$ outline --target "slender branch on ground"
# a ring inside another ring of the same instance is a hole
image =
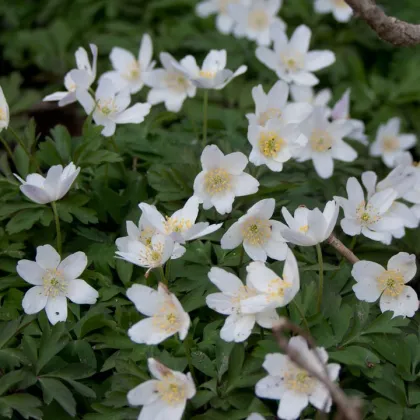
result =
[[[348,248],[332,233],[328,238],[326,241],[329,244],[333,247],[345,258],[352,264],[354,264],[359,261],[359,258]]]

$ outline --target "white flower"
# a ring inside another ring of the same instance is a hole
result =
[[[86,268],[87,264],[87,256],[82,252],[77,252],[68,256],[62,262],[59,254],[50,245],[38,246],[35,261],[23,260],[19,261],[16,268],[18,274],[27,282],[34,286],[27,291],[22,302],[22,306],[26,314],[34,314],[39,312],[45,308],[48,319],[53,325],[60,321],[65,321],[67,318],[67,298],[77,304],[95,304],[99,293],[83,280],[78,278]]]
[[[285,124],[280,120],[274,119],[270,119],[264,127],[253,125],[248,126],[248,140],[252,146],[252,150],[249,159],[255,166],[267,165],[270,170],[277,172],[282,171],[284,163],[294,157],[298,157],[303,149],[308,144],[308,139],[302,134],[298,124]]]
[[[329,122],[324,108],[315,107],[313,113],[300,126],[301,131],[309,140],[305,148],[299,154],[297,159],[300,163],[311,159],[318,175],[324,179],[329,178],[333,175],[334,167],[334,160],[349,162],[354,161],[357,157],[357,152],[342,139],[352,131],[353,127],[349,121],[339,121]]]
[[[137,310],[148,317],[133,325],[127,332],[131,340],[137,343],[151,345],[159,344],[174,334],[178,333],[181,340],[184,340],[187,335],[190,324],[190,316],[185,312],[176,296],[170,292],[164,284],[160,283],[157,291],[147,286],[136,284],[130,287],[127,291],[127,296],[134,304]]]
[[[128,87],[122,91],[117,88],[110,79],[105,78],[100,80],[95,95],[95,99],[85,90],[76,90],[77,98],[88,115],[93,113],[93,119],[95,123],[104,127],[102,134],[107,137],[112,136],[115,132],[117,124],[128,124],[126,123],[138,124],[144,121],[145,116],[149,114],[151,105],[147,103],[138,103],[128,108],[131,99]]]
[[[149,270],[162,266],[173,256],[175,243],[171,237],[156,233],[150,238],[150,244],[145,244],[139,240],[133,240],[129,237],[117,238],[116,243],[118,250],[116,254],[123,259],[131,263],[148,269]],[[185,250],[183,248],[182,254]]]
[[[339,22],[348,22],[351,18],[353,14],[352,8],[347,4],[345,0],[315,0],[314,7],[316,12],[322,14],[332,13],[335,19]]]
[[[5,97],[2,89],[0,85],[0,133],[5,127],[7,130],[10,120],[9,107]]]
[[[243,313],[241,309],[241,302],[257,295],[257,291],[251,286],[247,279],[247,285],[244,285],[240,279],[233,274],[217,267],[213,267],[208,274],[210,281],[217,286],[221,293],[217,293],[209,294],[206,298],[206,302],[209,307],[217,312],[228,316],[220,332],[220,337],[227,342],[242,342],[249,337],[256,322],[263,328],[271,328],[277,322],[279,318],[276,312],[273,308],[253,311],[249,309],[248,313]]]
[[[278,80],[266,95],[261,84],[252,89],[252,95],[255,105],[255,113],[246,115],[250,125],[254,125],[265,126],[269,120],[274,119],[279,120],[286,124],[293,123],[300,123],[309,116],[312,111],[312,106],[309,105],[306,100],[302,101],[299,103],[288,103],[289,91],[289,85],[281,80]]]
[[[45,97],[42,101],[59,101],[58,106],[64,106],[76,102],[76,90],[78,89],[88,90],[96,78],[97,57],[98,53],[97,46],[93,44],[90,44],[90,48],[92,53],[92,64],[90,63],[88,55],[85,49],[81,47],[79,47],[75,54],[77,68],[70,71],[66,74],[64,79],[65,91],[56,92]]]
[[[252,260],[266,261],[267,257],[277,260],[285,260],[288,248],[280,232],[282,224],[274,220],[270,220],[273,215],[275,208],[275,199],[269,198],[258,202],[251,207],[244,216],[240,217],[237,222],[230,227],[221,239],[221,245],[222,249],[233,249],[237,247],[242,243],[246,252]]]
[[[352,271],[352,275],[357,283],[352,287],[358,299],[368,302],[374,302],[380,297],[380,308],[382,312],[391,311],[394,313],[393,317],[398,316],[413,317],[418,309],[419,305],[418,297],[413,287],[404,285],[414,278],[416,271],[416,255],[400,252],[389,260],[386,269],[374,262],[368,261],[359,261],[354,264]]]
[[[333,120],[346,120],[353,125],[353,130],[348,134],[348,138],[356,140],[365,145],[369,144],[365,132],[365,126],[363,121],[350,118],[350,96],[351,90],[347,89],[340,100],[336,103],[332,111],[331,115]]]
[[[267,46],[271,43],[270,28],[274,23],[283,30],[287,29],[284,21],[277,16],[282,4],[282,0],[253,0],[249,6],[242,4],[230,4],[228,8],[229,15],[235,22],[233,32],[236,37],[245,37],[250,40],[254,40],[258,45]]]
[[[201,162],[203,170],[196,176],[194,183],[194,194],[200,201],[206,210],[214,206],[219,214],[224,214],[232,212],[232,205],[236,196],[244,196],[256,193],[258,191],[259,183],[255,178],[248,174],[243,172],[248,162],[246,156],[240,152],[234,152],[225,156],[216,145],[209,145],[204,148],[201,157]]]
[[[336,224],[339,212],[339,207],[335,201],[333,200],[327,202],[323,213],[317,208],[310,210],[305,207],[298,207],[295,211],[294,218],[284,206],[282,209],[282,213],[288,226],[282,225],[281,233],[286,241],[302,246],[313,246],[326,240],[331,234]]]
[[[187,97],[193,98],[196,94],[196,88],[192,83],[179,68],[180,64],[169,54],[164,52],[160,54],[160,60],[164,68],[152,70],[145,75],[144,80],[145,84],[151,88],[148,94],[148,102],[153,105],[164,102],[167,110],[173,112],[178,112],[182,107],[183,103]]]
[[[398,157],[400,157],[403,152],[411,148],[416,144],[417,140],[416,136],[412,134],[400,134],[400,126],[401,122],[399,118],[391,118],[386,124],[380,125],[379,129],[378,129],[375,141],[371,144],[370,153],[373,156],[382,156],[382,160],[388,167],[392,167],[396,166]]]
[[[348,235],[353,236],[361,234],[371,239],[382,242],[389,245],[392,239],[391,231],[401,228],[404,222],[398,217],[388,216],[387,213],[399,194],[392,188],[388,188],[372,195],[366,202],[363,190],[356,178],[352,177],[347,180],[347,189],[348,199],[341,197],[334,197],[337,203],[343,208],[345,217],[341,221],[341,226],[344,232]]]
[[[234,27],[235,23],[234,19],[229,15],[228,10],[228,6],[231,4],[240,4],[249,5],[251,0],[205,0],[196,5],[196,12],[199,17],[205,18],[213,14],[217,14],[216,21],[216,26],[219,31],[224,34],[228,34],[231,33]]]
[[[243,314],[256,313],[262,311],[268,311],[279,307],[283,307],[290,303],[299,291],[300,285],[300,279],[297,262],[291,250],[288,249],[281,278],[273,271],[267,267],[264,263],[259,261],[250,263],[247,267],[247,284],[255,289],[257,293],[256,296],[251,296],[246,299],[241,301],[241,310]]]
[[[314,86],[320,81],[311,73],[329,66],[335,62],[335,56],[333,52],[327,50],[323,51],[308,51],[311,37],[311,31],[306,25],[300,25],[294,32],[289,41],[285,32],[277,25],[271,26],[271,32],[274,43],[274,50],[264,47],[258,47],[256,51],[257,58],[270,69],[276,72],[277,76],[289,83],[294,83],[299,85]]]
[[[72,162],[63,169],[62,165],[56,165],[51,167],[48,171],[46,178],[39,174],[36,173],[27,175],[26,181],[17,175],[13,175],[23,184],[19,187],[23,194],[36,203],[41,204],[46,204],[61,199],[69,190],[81,170],[77,168]]]
[[[144,74],[152,70],[155,64],[152,60],[153,49],[151,37],[146,33],[142,39],[137,59],[130,51],[117,47],[113,48],[110,55],[110,59],[114,70],[106,72],[102,75],[100,80],[104,78],[110,79],[118,90],[120,91],[128,88],[131,94],[139,92],[144,85]]]
[[[316,93],[312,87],[308,86],[304,86],[293,84],[290,87],[290,93],[292,98],[294,102],[298,102],[309,103],[310,105],[327,108],[329,110],[328,117],[331,111],[328,107],[328,103],[332,100],[332,93],[330,89],[326,88],[321,90]]]
[[[268,372],[268,376],[260,380],[256,385],[256,395],[259,397],[280,400],[277,416],[281,419],[289,420],[293,420],[298,418],[303,410],[310,402],[316,409],[330,411],[332,400],[327,388],[318,380],[309,374],[305,369],[301,368],[291,361],[288,356],[278,353],[272,353],[266,355],[263,365],[264,369]],[[338,364],[327,364],[328,358],[328,354],[323,347],[318,347],[314,350],[310,350],[305,340],[300,335],[289,339],[289,348],[297,351],[311,363],[312,368],[322,374],[326,368],[329,379],[334,381],[338,378],[340,367]]]
[[[212,233],[219,229],[223,223],[211,225],[207,222],[203,222],[195,223],[198,215],[199,207],[199,201],[197,197],[194,196],[188,199],[183,208],[173,213],[171,217],[163,217],[161,213],[155,207],[145,203],[140,203],[139,206],[146,218],[157,231],[165,235],[170,235],[177,242],[183,243],[187,241],[199,238]]]
[[[258,413],[251,413],[247,418],[246,420],[265,420],[265,418],[261,415]]]
[[[201,69],[197,64],[196,60],[193,56],[189,55],[179,62],[181,63],[173,62],[173,65],[189,79],[196,87],[206,89],[212,89],[221,90],[231,81],[236,77],[246,72],[248,66],[242,65],[234,72],[225,68],[227,63],[227,55],[226,50],[211,50],[204,59]]]
[[[148,358],[148,367],[151,374],[155,378],[144,382],[128,392],[127,397],[129,404],[133,406],[143,406],[140,414],[137,420],[181,420],[183,413],[185,409],[187,400],[193,398],[196,393],[196,389],[190,373],[184,374],[180,372],[171,370],[153,358]]]

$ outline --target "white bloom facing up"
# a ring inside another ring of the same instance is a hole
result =
[[[309,140],[305,148],[299,154],[297,159],[300,163],[311,159],[318,175],[324,179],[329,178],[333,175],[334,169],[334,160],[346,162],[353,162],[357,157],[357,152],[343,140],[353,129],[352,123],[342,120],[330,122],[329,121],[324,108],[316,107],[310,117],[305,120],[300,126],[301,131]]]
[[[293,420],[299,418],[300,414],[309,403],[319,410],[325,410],[329,412],[331,408],[332,400],[328,390],[319,380],[309,374],[305,369],[301,368],[291,361],[288,356],[278,353],[272,353],[266,355],[263,365],[264,369],[268,372],[268,376],[260,380],[256,385],[256,395],[259,397],[280,400],[277,416],[281,419],[288,420]],[[328,354],[322,346],[310,351],[308,347],[306,340],[299,336],[289,339],[289,347],[298,352],[311,364],[312,368],[322,374],[326,370],[330,380],[335,381],[338,377],[340,369],[340,365],[336,364],[327,364],[328,358]]]
[[[332,100],[332,93],[330,89],[326,88],[319,91],[315,92],[313,88],[309,86],[304,86],[293,84],[290,87],[290,93],[292,98],[294,102],[307,103],[313,106],[322,107],[326,108],[328,116],[330,115],[331,111],[328,107],[328,103]]]
[[[339,22],[347,22],[352,18],[353,12],[352,8],[347,4],[345,0],[315,0],[314,7],[316,12],[322,14],[332,13],[335,19]]]
[[[237,4],[233,3],[228,6],[228,13],[235,22],[235,24],[233,32],[235,36],[240,38],[245,37],[250,40],[256,41],[257,44],[263,46],[268,46],[271,42],[270,27],[275,24],[284,31],[286,26],[283,20],[278,17],[278,13],[282,5],[282,0],[253,0],[249,6],[242,4]]]
[[[41,204],[45,204],[59,200],[68,192],[80,171],[80,168],[77,168],[72,162],[63,169],[62,165],[56,165],[51,167],[48,171],[46,178],[37,173],[29,174],[25,180],[15,174],[13,175],[23,184],[19,187],[23,194],[36,203]]]
[[[335,201],[333,199],[327,203],[323,212],[316,208],[312,210],[305,207],[298,207],[295,211],[293,217],[285,207],[282,208],[282,213],[288,226],[282,224],[281,233],[286,241],[301,246],[314,246],[326,240],[331,234],[336,224],[339,212],[339,207]]]
[[[93,56],[91,64],[86,50],[82,47],[78,48],[75,54],[77,68],[70,71],[65,75],[64,84],[67,91],[60,91],[46,96],[43,100],[46,101],[58,101],[58,106],[64,106],[76,102],[77,99],[76,94],[76,90],[79,89],[88,90],[96,78],[98,49],[96,45],[90,43],[90,48]]]
[[[242,302],[252,297],[257,296],[258,292],[251,286],[247,279],[247,285],[244,285],[240,279],[233,274],[214,266],[210,271],[208,275],[211,282],[216,285],[221,292],[210,294],[206,297],[206,302],[209,307],[219,313],[224,315],[228,315],[224,324],[220,332],[220,337],[227,342],[242,342],[249,337],[255,324],[256,323],[264,328],[271,328],[279,319],[275,309],[271,308],[267,310],[258,308],[254,311],[250,308],[247,313],[243,313],[241,307]]]
[[[245,251],[252,260],[266,262],[267,256],[276,260],[285,260],[288,248],[280,232],[282,225],[281,223],[271,219],[275,209],[275,200],[271,198],[262,200],[251,207],[244,216],[240,217],[237,222],[230,227],[221,239],[221,245],[222,249],[233,249],[237,247],[242,243]]]
[[[308,143],[308,139],[302,134],[298,124],[285,124],[280,120],[270,119],[264,127],[251,125],[248,128],[248,140],[252,146],[252,150],[249,159],[256,166],[266,165],[271,171],[279,172],[283,170],[283,164],[293,157],[297,157]]]
[[[361,234],[371,239],[382,242],[385,244],[390,244],[392,237],[391,232],[403,226],[403,221],[398,217],[390,216],[386,214],[399,194],[392,188],[387,188],[374,194],[367,200],[360,184],[356,178],[352,177],[348,179],[346,187],[348,198],[338,197],[334,197],[337,203],[343,208],[345,217],[341,220],[341,226],[344,232],[348,235],[353,236]]]
[[[111,52],[110,59],[114,70],[106,72],[101,76],[101,79],[106,78],[110,79],[118,90],[123,90],[128,88],[131,94],[139,92],[142,88],[144,84],[144,75],[148,72],[152,70],[155,64],[152,60],[153,48],[152,41],[149,35],[145,34],[142,39],[137,59],[130,51],[128,51],[119,47],[114,47]]]
[[[211,225],[207,222],[203,222],[195,223],[198,215],[199,207],[199,199],[194,196],[187,200],[187,201],[183,208],[173,213],[171,217],[164,217],[155,207],[145,203],[140,203],[139,206],[142,211],[155,230],[165,235],[170,235],[176,242],[183,243],[187,241],[199,238],[217,231],[222,225],[223,223]]]
[[[180,61],[180,63],[174,62],[174,66],[188,78],[196,87],[206,89],[212,89],[221,90],[231,81],[236,77],[246,72],[248,66],[242,65],[234,72],[226,68],[227,60],[227,55],[226,50],[211,50],[204,59],[201,69],[197,64],[196,60],[193,56],[189,55]]]
[[[398,316],[413,317],[418,309],[419,305],[418,297],[414,289],[406,284],[413,279],[416,273],[416,255],[400,252],[389,260],[386,269],[374,262],[368,261],[359,261],[354,264],[352,271],[352,275],[357,283],[352,287],[358,299],[368,302],[374,302],[380,298],[379,304],[382,312],[389,311],[394,312],[393,317]]]
[[[182,107],[183,103],[187,97],[193,98],[196,94],[196,87],[179,68],[182,65],[176,61],[170,54],[164,52],[160,54],[160,58],[163,68],[152,70],[145,75],[145,84],[151,88],[148,94],[148,102],[153,105],[164,102],[166,109],[172,112],[179,112]]]
[[[154,379],[149,380],[142,383],[128,392],[127,397],[128,401],[131,406],[143,406],[137,420],[181,420],[185,409],[187,400],[193,398],[196,393],[196,389],[190,373],[184,374],[178,371],[171,370],[153,358],[148,358],[148,365],[149,370]]]
[[[319,82],[318,78],[314,76],[313,72],[329,66],[335,62],[335,56],[333,52],[327,50],[323,51],[308,51],[311,37],[311,31],[307,26],[303,25],[297,27],[289,41],[286,34],[278,25],[271,26],[271,32],[274,43],[274,48],[270,49],[262,46],[257,48],[256,53],[257,58],[270,69],[276,72],[277,76],[288,83],[294,83],[298,85],[313,86]]]
[[[27,282],[34,286],[27,291],[22,302],[22,306],[26,314],[34,314],[39,312],[45,308],[48,319],[53,325],[58,322],[67,320],[67,298],[77,304],[95,304],[99,293],[83,280],[78,278],[86,268],[87,264],[87,256],[82,252],[77,252],[68,256],[62,262],[60,256],[51,245],[38,246],[35,261],[25,260],[20,260],[17,265],[16,269],[18,274]]]
[[[157,291],[147,286],[136,284],[130,287],[127,291],[127,296],[134,304],[137,310],[148,317],[133,325],[127,332],[131,340],[137,343],[151,345],[159,344],[174,334],[178,333],[181,340],[184,340],[187,335],[190,324],[190,317],[183,309],[179,301],[175,295],[169,292],[168,288],[164,284],[160,283]]]
[[[9,107],[5,97],[2,89],[0,85],[0,133],[3,129],[7,129],[9,124],[10,118]]]
[[[216,145],[209,145],[204,148],[201,157],[202,171],[196,177],[194,183],[194,194],[203,204],[203,209],[209,209],[214,206],[219,214],[224,214],[232,212],[232,205],[236,196],[244,196],[256,193],[258,191],[259,183],[255,178],[248,174],[243,172],[248,162],[248,160],[244,154],[240,152],[234,152],[225,156]]]
[[[267,94],[266,94],[261,84],[252,89],[252,95],[255,105],[255,113],[246,115],[250,125],[263,127],[272,119],[279,120],[285,124],[294,123],[300,123],[309,116],[312,111],[312,107],[306,100],[299,103],[288,103],[289,91],[289,85],[280,79],[273,86]]]
[[[377,132],[375,141],[371,144],[370,153],[373,156],[381,156],[385,165],[391,168],[397,165],[397,159],[401,156],[403,152],[411,148],[416,144],[417,140],[416,136],[412,134],[400,134],[400,128],[401,120],[398,118],[392,118],[387,123],[380,126]]]
[[[145,116],[149,114],[152,105],[145,103],[137,103],[129,108],[131,99],[128,87],[121,92],[113,83],[110,79],[105,78],[100,80],[95,95],[95,99],[85,90],[76,90],[77,98],[88,115],[93,113],[93,119],[95,123],[103,127],[102,134],[107,137],[112,136],[115,132],[117,124],[128,124],[126,123],[138,124],[144,121]]]

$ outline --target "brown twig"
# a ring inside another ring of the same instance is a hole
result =
[[[328,238],[326,241],[329,244],[333,247],[345,258],[352,264],[354,264],[359,261],[359,258],[348,248],[332,233]]]
[[[317,356],[319,360],[325,368],[323,373],[313,367],[311,363],[298,351],[289,346],[289,341],[283,333],[285,331],[291,331],[305,338],[311,349],[316,349],[316,344],[311,336],[305,331],[285,318],[281,318],[279,324],[273,327],[273,332],[279,346],[289,358],[293,362],[300,367],[304,369],[312,376],[321,382],[328,390],[333,400],[336,404],[338,408],[337,418],[345,420],[361,420],[361,403],[359,399],[349,398],[341,389],[337,384],[330,380],[325,365],[320,358],[317,351],[314,352]]]
[[[366,21],[366,22],[377,34],[381,39],[394,45],[399,46],[411,46],[420,44],[420,25],[412,24],[406,22],[390,16],[387,16],[383,10],[377,5],[375,0],[345,0],[348,5],[353,9],[356,15]]]

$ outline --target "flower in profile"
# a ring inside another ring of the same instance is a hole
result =
[[[328,113],[328,117],[332,111],[328,108],[328,104],[332,98],[332,94],[331,90],[327,88],[320,90],[317,92],[314,91],[313,87],[308,86],[304,86],[293,84],[290,87],[290,93],[292,98],[294,102],[307,103],[313,106],[322,107],[326,108],[329,112]]]
[[[280,120],[274,119],[270,119],[264,127],[251,125],[248,128],[248,140],[252,146],[252,150],[249,159],[256,166],[266,165],[271,171],[279,172],[283,170],[283,164],[292,158],[300,156],[302,151],[309,141],[302,133],[298,124],[285,124]]]
[[[29,174],[25,180],[15,174],[14,175],[22,184],[20,187],[21,192],[32,201],[39,204],[45,204],[59,200],[68,192],[80,171],[80,168],[77,168],[72,162],[63,169],[62,165],[57,165],[53,166],[49,169],[45,178],[41,175],[36,173],[32,174]]]
[[[258,292],[251,286],[247,279],[247,285],[244,285],[240,279],[234,275],[218,267],[213,267],[210,271],[208,275],[211,282],[216,285],[221,292],[210,294],[206,297],[206,303],[208,307],[223,315],[228,315],[224,324],[220,332],[220,337],[227,342],[242,342],[249,337],[255,324],[256,323],[264,328],[271,328],[279,319],[275,309],[271,308],[267,310],[258,307],[253,312],[253,307],[249,306],[247,313],[243,313],[241,307],[241,303],[249,298],[257,296]]]
[[[9,107],[5,97],[2,89],[0,85],[0,133],[5,127],[7,130],[10,120]]]
[[[346,162],[353,162],[357,157],[357,152],[342,139],[348,136],[353,129],[352,122],[341,120],[330,122],[324,108],[319,107],[315,107],[313,113],[300,126],[301,131],[309,140],[306,146],[299,153],[297,159],[300,163],[311,159],[318,175],[324,179],[329,178],[333,175],[334,167],[334,160]]]
[[[288,249],[286,259],[284,265],[282,276],[278,276],[274,271],[270,269],[262,262],[258,261],[250,263],[247,267],[247,284],[255,289],[257,293],[255,296],[251,296],[241,302],[241,311],[245,314],[263,311],[268,311],[279,307],[283,307],[290,303],[299,291],[300,285],[300,279],[298,267],[296,259],[290,249]]]
[[[256,385],[255,392],[258,397],[280,400],[277,416],[281,419],[290,420],[298,418],[300,414],[309,403],[319,410],[324,410],[329,413],[332,404],[332,400],[328,390],[321,382],[304,369],[295,364],[288,356],[278,353],[270,353],[265,356],[265,360],[263,364],[264,369],[268,372],[268,376],[260,380]],[[327,364],[328,358],[328,354],[323,347],[317,347],[316,349],[310,350],[305,339],[299,336],[290,338],[288,346],[295,351],[299,352],[316,371],[327,374],[330,380],[335,381],[338,377],[340,369],[340,365],[336,364]]]
[[[288,248],[280,232],[282,225],[281,223],[271,219],[275,209],[275,200],[271,198],[259,201],[250,208],[245,215],[239,218],[239,220],[230,227],[221,239],[221,245],[222,249],[233,249],[237,247],[242,243],[245,251],[252,260],[266,262],[267,256],[276,260],[285,260]]]
[[[412,155],[408,152],[404,152],[397,160],[398,165],[396,168],[402,167],[409,172],[414,180],[413,184],[410,183],[410,188],[402,192],[402,198],[410,203],[415,204],[409,209],[414,213],[418,220],[420,220],[420,166],[418,162],[414,162]]]
[[[389,260],[386,269],[374,262],[362,260],[355,263],[352,270],[352,275],[357,283],[353,286],[353,290],[357,298],[363,301],[370,302],[374,302],[379,299],[380,308],[382,312],[389,311],[393,311],[393,316],[413,317],[418,309],[419,305],[418,297],[414,289],[406,284],[413,279],[416,273],[416,255],[400,252]]]
[[[212,89],[221,90],[231,81],[236,77],[246,72],[248,66],[242,65],[234,72],[226,68],[227,60],[227,55],[226,50],[211,50],[204,59],[201,69],[197,64],[196,59],[190,55],[187,56],[178,63],[174,61],[173,65],[189,79],[195,87],[206,89]]]
[[[88,90],[96,78],[97,62],[97,57],[98,53],[97,46],[93,44],[90,44],[90,48],[92,53],[92,65],[89,59],[87,51],[83,47],[79,47],[75,54],[77,68],[70,71],[65,75],[64,84],[67,91],[60,91],[46,96],[42,101],[58,101],[59,106],[65,106],[77,101],[76,90],[79,89]]]
[[[353,12],[352,8],[347,4],[345,0],[315,0],[314,7],[316,12],[322,14],[332,13],[335,19],[339,22],[347,22],[352,18]]]
[[[159,344],[174,334],[178,333],[181,340],[184,340],[187,335],[190,324],[190,316],[185,312],[176,296],[169,292],[168,288],[162,283],[160,283],[157,291],[144,285],[136,284],[130,287],[127,291],[127,296],[134,304],[137,310],[148,317],[130,327],[128,334],[131,340],[137,343],[151,345]]]
[[[296,103],[288,103],[289,91],[289,85],[281,80],[278,80],[266,95],[261,84],[252,89],[252,95],[255,105],[255,113],[246,114],[250,125],[257,126],[264,126],[272,119],[279,120],[285,124],[294,123],[300,123],[308,117],[312,111],[312,106],[306,100]]]
[[[62,262],[60,256],[52,246],[47,245],[37,247],[35,261],[25,260],[20,260],[17,265],[16,269],[18,274],[27,282],[34,286],[27,291],[22,302],[22,306],[26,314],[34,314],[39,312],[45,308],[48,319],[53,325],[58,322],[67,320],[67,298],[77,304],[95,304],[98,297],[98,292],[87,283],[79,277],[85,269],[87,265],[87,258],[84,252],[77,252],[68,256]]]
[[[330,236],[336,224],[339,212],[339,207],[335,201],[332,200],[327,203],[323,212],[316,208],[311,210],[303,206],[297,208],[292,216],[285,206],[282,209],[282,213],[288,226],[282,224],[281,233],[286,241],[301,246],[313,246],[323,242]]]
[[[196,389],[190,373],[184,374],[178,371],[174,371],[152,358],[148,358],[148,365],[149,370],[154,379],[149,380],[142,383],[128,392],[127,396],[128,402],[131,406],[143,406],[142,410],[138,417],[138,420],[151,420],[156,419],[181,420],[185,409],[187,400],[193,398],[196,393]]]
[[[131,99],[128,87],[122,91],[117,88],[110,79],[105,78],[100,80],[95,95],[95,99],[85,90],[77,90],[76,94],[79,101],[88,115],[92,113],[94,122],[103,127],[102,134],[107,137],[112,136],[115,132],[117,124],[128,124],[126,123],[138,124],[144,121],[145,116],[149,114],[151,105],[147,103],[138,103],[128,108]]]
[[[319,51],[308,51],[311,37],[311,30],[305,25],[300,25],[294,32],[289,41],[283,29],[277,25],[271,26],[271,34],[274,41],[274,48],[270,49],[266,47],[261,46],[257,48],[256,53],[257,58],[270,69],[276,72],[277,76],[288,83],[294,83],[298,85],[313,86],[317,84],[320,80],[312,73],[329,66],[335,62],[335,56],[333,52],[327,50]]]
[[[398,118],[391,118],[386,124],[380,125],[379,129],[378,129],[375,141],[370,145],[370,154],[373,156],[381,156],[385,165],[391,168],[397,165],[397,159],[401,156],[403,152],[411,148],[416,144],[417,140],[416,136],[413,134],[400,134],[400,128],[401,120]]]
[[[199,17],[205,18],[211,15],[216,14],[216,26],[219,31],[224,34],[230,34],[234,28],[235,22],[228,12],[228,8],[230,4],[240,4],[249,5],[251,0],[204,0],[197,4],[195,11]]]
[[[179,68],[182,65],[176,61],[170,54],[164,52],[160,54],[160,60],[163,66],[161,69],[154,69],[144,75],[144,83],[152,89],[149,92],[147,102],[153,105],[164,102],[166,109],[172,112],[178,112],[182,107],[183,103],[187,97],[193,98],[196,94],[196,87]]]
[[[235,22],[233,32],[236,37],[245,37],[250,40],[256,41],[257,45],[268,46],[271,42],[270,27],[275,24],[284,31],[286,29],[286,25],[283,20],[278,17],[278,13],[282,5],[282,0],[253,0],[249,5],[237,3],[230,4],[228,7],[228,12],[230,16]]]
[[[345,217],[340,222],[343,231],[348,235],[353,236],[361,234],[371,239],[382,242],[387,245],[391,243],[392,237],[391,232],[403,226],[403,221],[398,217],[390,216],[386,214],[391,207],[398,195],[397,191],[392,188],[387,188],[379,192],[374,193],[366,202],[364,191],[356,178],[352,177],[348,179],[346,187],[348,198],[336,196],[334,198],[337,203],[343,208]]]
[[[248,174],[243,172],[248,162],[248,160],[244,154],[240,152],[234,152],[225,156],[216,145],[209,145],[204,148],[201,157],[202,171],[196,177],[194,183],[194,194],[203,205],[203,209],[209,209],[214,206],[219,214],[224,214],[232,212],[232,205],[236,196],[244,196],[256,193],[258,191],[259,183],[255,178]]]
[[[152,60],[153,48],[151,37],[147,34],[144,33],[137,58],[129,51],[119,47],[114,47],[111,52],[110,57],[113,69],[112,71],[105,72],[101,77],[101,79],[105,78],[110,79],[117,89],[120,91],[128,88],[131,94],[139,92],[144,85],[144,75],[148,72],[152,70],[155,64]]]

